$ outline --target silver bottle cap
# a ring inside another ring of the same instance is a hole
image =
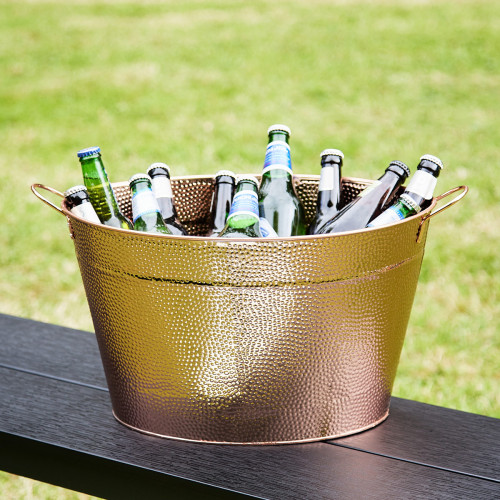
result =
[[[84,191],[87,192],[87,190],[85,186],[83,185],[77,185],[68,189],[64,192],[64,196],[67,197],[72,195],[78,192]]]
[[[240,175],[242,176],[238,176],[238,182],[245,181],[249,181],[254,182],[258,187],[259,183],[256,177],[251,175]]]
[[[134,174],[129,180],[129,185],[138,180],[148,180],[150,183],[151,181],[151,177],[150,179],[149,175],[141,173],[136,173],[138,174]]]
[[[267,132],[268,134],[273,131],[281,131],[286,132],[289,136],[291,135],[291,131],[289,127],[285,125],[281,124],[275,124],[269,127]]]
[[[343,152],[337,149],[326,149],[320,153],[320,158],[322,158],[325,156],[331,155],[335,155],[340,157],[344,160],[344,156]]]
[[[227,170],[219,170],[215,175],[215,177],[224,176],[228,176],[234,178],[232,179],[236,179],[236,175],[231,171]]]
[[[150,165],[147,170],[148,176],[150,171],[156,168],[162,168],[166,170],[170,173],[170,167],[166,164],[161,162],[157,162]]]
[[[424,154],[420,159],[420,161],[425,160],[431,161],[432,162],[436,164],[440,169],[444,169],[444,166],[441,160],[437,157],[433,155],[428,154]]]

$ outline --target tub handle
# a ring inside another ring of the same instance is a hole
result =
[[[463,198],[467,194],[469,190],[468,186],[463,185],[451,189],[448,191],[440,195],[435,197],[436,203],[443,199],[458,191],[462,191],[460,194],[444,205],[436,210],[422,217],[418,230],[417,235],[417,243],[419,243],[421,238],[422,230],[424,223],[434,216],[455,204]]]
[[[31,184],[31,189],[35,196],[48,205],[59,212],[64,215],[62,209],[50,201],[37,191],[37,189],[43,189],[59,196],[64,199],[64,194],[57,190],[53,188],[37,183]]]

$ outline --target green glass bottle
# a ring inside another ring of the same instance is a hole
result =
[[[241,176],[239,179],[228,217],[224,228],[219,235],[220,238],[250,238],[263,237],[260,228],[258,200],[258,182],[256,178],[252,176]]]
[[[290,148],[289,144],[290,130],[287,126],[277,124],[272,126],[268,130],[268,142],[262,175],[262,179],[259,191],[259,212],[261,217],[265,218],[276,232],[279,237],[286,237],[300,235],[304,235],[306,231],[305,214],[303,207],[294,189]]]
[[[99,147],[91,147],[78,151],[77,155],[81,164],[84,182],[88,192],[89,198],[101,222],[105,225],[117,228],[128,229],[132,229],[132,225],[128,219],[121,213],[102,161]]]
[[[432,199],[438,176],[443,166],[442,160],[432,155],[425,155],[421,157],[416,172],[410,180],[404,192],[394,204],[369,223],[367,227],[377,227],[393,223],[416,214],[429,205]]]
[[[151,186],[151,181],[150,176],[138,173],[131,177],[129,181],[129,185],[132,192],[132,210],[134,226],[133,230],[142,231],[153,233],[168,234],[172,234],[165,224],[162,217],[158,203],[153,193]]]
[[[316,207],[316,213],[314,218],[307,230],[307,234],[311,235],[319,232],[323,226],[333,218],[340,211],[341,195],[341,186],[342,168],[344,155],[340,150],[334,149],[326,149],[320,154],[321,164],[321,170]]]
[[[153,163],[146,172],[150,176],[152,189],[157,201],[165,224],[174,235],[187,235],[187,232],[181,223],[178,217],[176,208],[173,199],[173,194],[170,179],[170,168],[164,163]]]

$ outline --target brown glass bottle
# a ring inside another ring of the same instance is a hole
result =
[[[349,231],[365,228],[369,222],[380,214],[386,207],[395,192],[403,183],[410,174],[409,168],[403,163],[399,161],[393,161],[387,168],[384,174],[376,181],[363,190],[359,195],[347,205],[329,222],[320,230],[318,234],[324,234]]]
[[[221,170],[215,174],[215,185],[211,208],[211,229],[207,235],[211,237],[217,237],[225,227],[228,214],[229,214],[236,187],[236,181],[235,174],[228,170]]]
[[[307,230],[307,234],[315,234],[339,212],[340,208],[341,182],[342,168],[344,155],[340,150],[334,149],[327,149],[322,152],[320,156],[321,162],[321,167],[320,182],[319,182],[315,216]]]

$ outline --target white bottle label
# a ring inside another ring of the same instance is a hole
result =
[[[438,179],[431,174],[422,170],[417,170],[414,174],[409,183],[406,189],[406,191],[414,193],[423,198],[427,200],[432,199],[434,190]]]
[[[90,202],[85,202],[73,207],[70,211],[77,216],[94,223],[100,224],[100,221],[95,210]]]
[[[265,173],[270,170],[278,169],[282,169],[292,173],[290,146],[284,141],[273,141],[267,146],[264,164],[262,173]]]
[[[251,215],[257,218],[259,217],[258,199],[258,194],[251,190],[244,190],[236,193],[233,199],[229,214],[228,215],[228,219],[236,215]]]
[[[151,182],[152,186],[152,190],[156,198],[173,198],[173,194],[170,179],[167,177],[162,175],[153,177]]]
[[[332,166],[324,166],[321,170],[318,191],[332,191],[335,187],[335,168]]]
[[[264,217],[260,217],[259,219],[260,223],[260,228],[262,236],[266,238],[269,237],[278,237],[278,235],[274,229],[268,221]]]
[[[136,194],[132,198],[132,204],[133,222],[135,223],[138,218],[144,215],[160,211],[158,204],[151,189],[143,189]]]
[[[398,221],[404,219],[404,214],[397,208],[395,206],[391,206],[377,217],[370,223],[369,223],[367,227],[377,227],[387,225]]]

